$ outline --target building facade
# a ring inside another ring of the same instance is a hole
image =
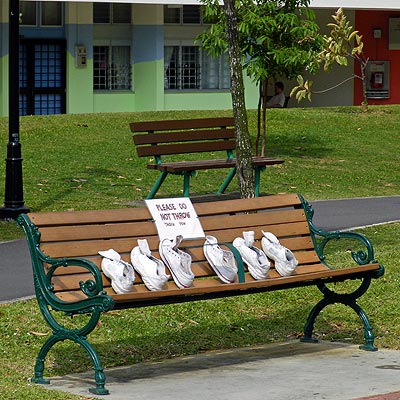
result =
[[[110,3],[40,1],[20,1],[20,115],[70,113],[117,112],[199,109],[231,109],[231,99],[229,91],[229,63],[226,57],[212,58],[202,51],[196,41],[197,35],[207,28],[199,6],[195,4]],[[370,10],[355,8],[344,10],[352,25],[363,35],[365,55],[371,59],[368,75],[368,87],[371,104],[399,103],[397,66],[400,61],[400,19],[395,9]],[[0,7],[0,116],[8,115],[8,1],[2,1]],[[303,102],[300,106],[327,106],[360,104],[362,92],[358,80],[350,80],[339,88],[313,98],[313,103]],[[356,66],[350,65],[346,68],[336,68],[329,74],[322,73],[312,78],[316,90],[323,90],[336,84],[351,74]],[[324,28],[337,8],[327,4],[314,4],[318,24]],[[247,108],[256,108],[258,100],[258,89],[249,79],[245,78]],[[285,82],[287,94],[295,83]],[[292,99],[289,106],[299,106]]]

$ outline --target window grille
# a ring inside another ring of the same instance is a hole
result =
[[[131,75],[130,52],[130,46],[94,46],[93,52],[94,68],[93,74],[94,84],[93,86],[94,90],[131,90]]]

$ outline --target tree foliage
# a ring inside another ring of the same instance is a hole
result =
[[[321,39],[318,26],[315,22],[315,14],[307,8],[309,0],[285,0],[281,1],[271,0],[232,0],[235,5],[237,16],[238,44],[240,49],[244,69],[249,77],[262,87],[266,88],[266,84],[270,78],[283,77],[290,79],[295,77],[305,69],[313,72],[320,66],[315,57],[321,50]],[[227,51],[228,45],[226,38],[226,22],[223,9],[219,5],[218,0],[201,0],[205,6],[205,16],[212,24],[207,31],[197,37],[203,48],[213,55],[219,55]],[[260,104],[266,105],[266,90],[260,90]],[[264,111],[263,116],[263,133],[265,138],[265,121],[266,115]]]
[[[349,59],[353,59],[360,67],[360,75],[354,74],[337,85],[333,86],[335,88],[350,79],[361,79],[363,84],[363,106],[367,107],[368,102],[366,92],[366,69],[368,60],[363,53],[363,46],[362,37],[358,31],[354,31],[342,9],[340,7],[332,17],[334,22],[327,24],[330,29],[330,35],[323,35],[323,49],[318,55],[316,60],[319,64],[323,64],[323,68],[325,72],[329,72],[334,64],[347,67]],[[304,81],[303,76],[298,76],[298,85],[292,91],[291,95],[295,95],[297,100],[300,101],[306,98],[310,101],[312,93],[320,93],[323,91],[313,92],[312,87],[312,81]]]

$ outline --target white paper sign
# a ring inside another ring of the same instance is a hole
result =
[[[180,234],[185,239],[205,238],[204,232],[196,212],[190,199],[185,197],[186,198],[155,199],[145,200],[147,206],[155,222],[158,232],[160,240],[167,238],[173,239]]]

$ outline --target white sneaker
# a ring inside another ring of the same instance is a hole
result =
[[[103,272],[107,277],[111,279],[111,285],[115,292],[119,294],[127,293],[132,291],[135,278],[134,270],[132,266],[128,263],[122,260],[120,254],[113,250],[114,249],[110,249],[106,251],[101,251],[97,252],[103,257],[101,264],[101,267]]]
[[[191,269],[191,256],[177,248],[182,240],[182,236],[177,236],[176,239],[170,239],[166,238],[161,241],[159,247],[159,252],[162,259],[169,269],[176,284],[180,288],[184,288],[189,287],[192,285],[194,277],[195,277]]]
[[[233,244],[239,252],[243,260],[248,267],[249,272],[254,279],[258,280],[267,278],[270,267],[270,263],[267,257],[263,251],[254,246],[254,231],[243,232],[244,239],[239,237],[234,240]]]
[[[262,239],[262,247],[266,255],[271,259],[275,261],[275,268],[281,276],[287,276],[293,273],[298,264],[298,262],[293,253],[288,249],[282,245],[280,243],[276,236],[270,232],[266,232],[262,231],[264,236]]]
[[[136,271],[140,274],[145,286],[152,291],[161,290],[170,277],[170,275],[167,275],[164,263],[160,260],[152,256],[146,239],[137,239],[138,246],[134,247],[131,252],[131,262]]]
[[[223,283],[231,283],[235,281],[238,269],[232,252],[228,250],[223,250],[218,244],[217,239],[213,236],[207,235],[206,240],[203,246],[204,254],[209,263]]]

